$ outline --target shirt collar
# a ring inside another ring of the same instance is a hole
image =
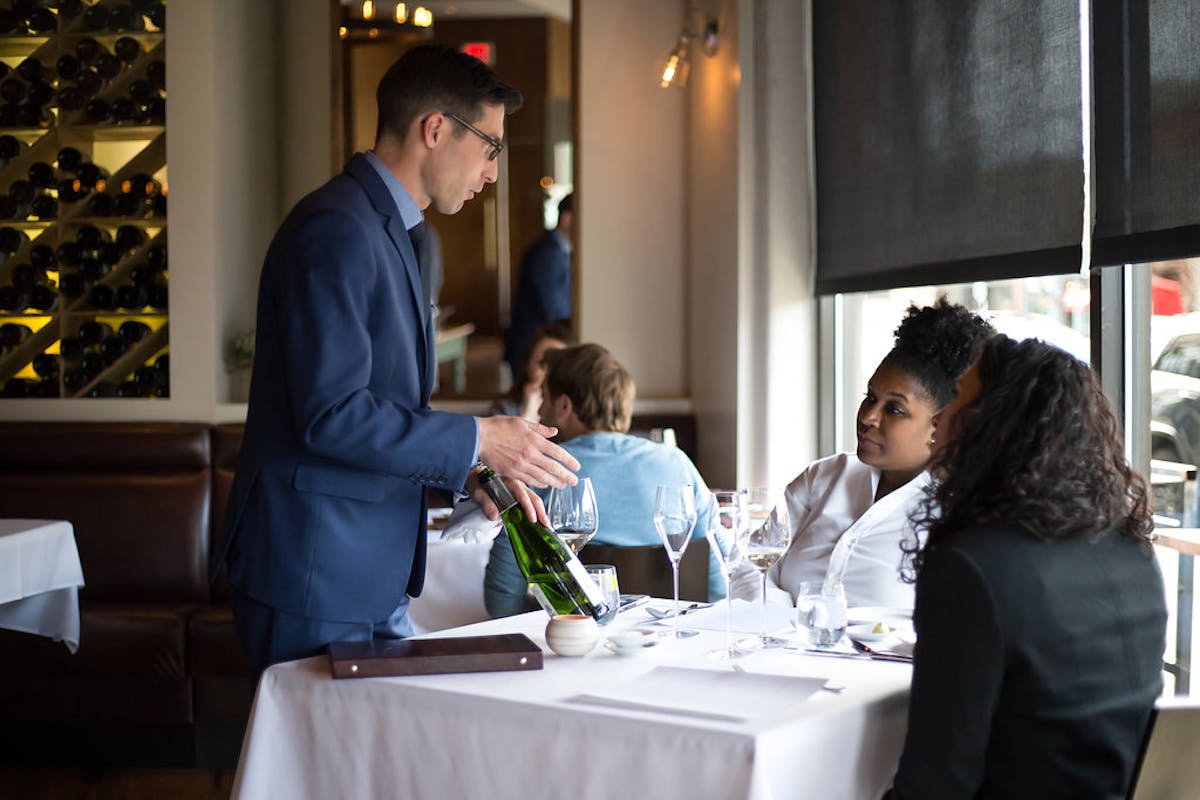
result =
[[[407,231],[424,221],[423,215],[416,203],[400,181],[383,163],[373,151],[368,150],[365,154],[367,160],[380,176],[392,197]]]

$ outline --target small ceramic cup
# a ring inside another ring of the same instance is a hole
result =
[[[561,656],[581,656],[591,651],[598,641],[599,631],[596,621],[588,615],[558,615],[551,618],[547,624],[545,632],[547,644],[553,652]]]

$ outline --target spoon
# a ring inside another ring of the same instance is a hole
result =
[[[674,616],[674,611],[663,611],[653,608],[647,608],[647,613],[654,618],[659,620],[668,619]],[[681,616],[692,611],[698,610],[709,607],[711,603],[700,603],[696,602],[684,607],[680,609],[679,614]]]

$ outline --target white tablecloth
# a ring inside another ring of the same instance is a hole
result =
[[[698,637],[665,643],[632,658],[613,655],[601,646],[584,658],[562,658],[547,652],[543,671],[334,680],[323,656],[268,668],[259,686],[235,782],[234,798],[444,798],[616,800],[628,797],[689,800],[877,798],[890,784],[902,746],[911,668],[908,664],[832,658],[789,652],[754,655],[739,661],[745,670],[831,678],[846,687],[839,693],[820,691],[801,703],[753,710],[758,715],[746,721],[717,720],[668,712],[630,710],[581,704],[568,698],[615,689],[660,666],[684,666],[729,671],[729,666],[704,654],[724,644],[724,632],[704,629]],[[442,632],[434,636],[523,632],[544,648],[545,614],[533,613]],[[615,626],[647,623],[645,608],[622,613]]]
[[[483,578],[492,542],[430,541],[427,546],[426,574],[422,594],[410,601],[409,616],[416,635],[460,626],[488,619],[483,597]]]
[[[73,654],[78,649],[80,625],[77,590],[85,584],[71,524],[65,521],[0,519],[0,627],[54,638],[63,641]]]

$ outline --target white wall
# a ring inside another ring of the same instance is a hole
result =
[[[580,28],[578,55],[579,128],[576,132],[579,288],[578,324],[582,339],[599,342],[611,350],[633,375],[640,397],[677,397],[689,394],[685,338],[687,288],[684,257],[686,92],[660,89],[658,81],[667,55],[680,32],[683,10],[679,0],[580,0],[575,22]]]
[[[687,345],[691,393],[699,434],[698,464],[707,482],[714,487],[737,487],[737,397],[739,369],[739,204],[738,155],[741,138],[739,108],[740,82],[737,0],[712,1],[699,5],[706,15],[719,21],[719,47],[714,57],[695,57],[691,70],[688,110],[687,220],[688,304]]]
[[[741,265],[739,301],[738,476],[740,485],[782,486],[817,456],[818,350],[817,305],[811,289],[815,262],[811,103],[811,62],[809,46],[809,0],[744,0],[739,4],[742,92],[740,96],[739,185],[739,261]]]

